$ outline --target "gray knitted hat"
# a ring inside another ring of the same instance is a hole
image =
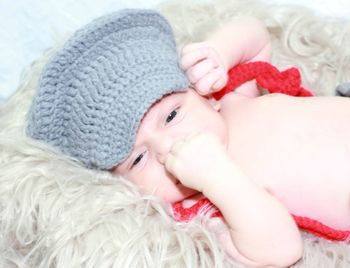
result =
[[[142,118],[152,104],[166,94],[177,91],[184,91],[190,84],[179,66],[175,43],[171,27],[164,17],[152,10],[127,9],[98,18],[78,31],[48,63],[44,69],[38,86],[38,90],[28,115],[27,135],[31,137],[48,143],[58,148],[64,153],[77,158],[88,168],[109,169],[123,161],[131,152],[135,139],[136,133]]]

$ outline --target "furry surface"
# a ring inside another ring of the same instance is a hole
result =
[[[200,218],[186,224],[176,222],[168,215],[166,207],[154,198],[141,195],[135,187],[121,178],[113,177],[109,173],[86,170],[76,162],[58,153],[50,147],[28,139],[24,135],[25,118],[42,68],[54,49],[33,64],[18,90],[0,109],[0,267],[241,267],[226,256],[213,236],[202,223]],[[266,23],[273,39],[273,63],[282,68],[292,65],[300,67],[303,73],[304,85],[318,95],[333,95],[335,87],[339,82],[350,81],[350,23],[337,19],[316,17],[310,11],[301,8],[282,6],[267,6],[252,0],[243,1],[237,0],[213,0],[204,5],[193,1],[175,0],[161,5],[160,10],[168,17],[174,28],[180,49],[186,43],[202,39],[210,30],[231,18],[247,14],[256,16]],[[350,245],[345,243],[334,243],[317,238],[307,234],[303,234],[305,246],[304,257],[294,267],[350,267]]]

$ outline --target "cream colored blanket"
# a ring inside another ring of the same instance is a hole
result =
[[[33,96],[41,68],[59,44],[55,48],[33,64],[15,95],[1,107],[0,114],[0,267],[155,267],[241,267],[226,256],[212,234],[208,232],[200,217],[189,223],[177,223],[168,215],[166,207],[154,198],[141,195],[137,189],[122,178],[113,177],[107,173],[83,169],[74,159],[69,159],[47,146],[26,138],[24,133],[25,117]],[[234,17],[248,14],[256,16],[266,23],[273,39],[273,63],[282,69],[291,65],[298,66],[303,73],[304,85],[318,95],[333,95],[335,86],[342,81],[350,81],[350,22],[337,19],[316,17],[310,11],[299,8],[283,6],[267,6],[251,0],[213,0],[204,5],[193,1],[175,0],[162,5],[159,9],[170,21],[174,28],[180,49],[183,44],[201,39],[213,28]],[[304,257],[295,267],[350,267],[350,244],[329,242],[303,233],[305,246]]]

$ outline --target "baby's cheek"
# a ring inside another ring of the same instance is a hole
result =
[[[140,191],[145,194],[148,194],[149,189],[148,191],[149,186],[147,182],[147,174],[145,174],[137,172],[136,174],[133,173],[121,175],[122,176],[128,181],[130,182],[139,188]]]
[[[159,195],[161,193],[161,189],[163,189],[165,185],[169,184],[170,179],[167,175],[163,165],[156,163],[158,164],[149,163],[138,173],[136,178],[134,178],[136,184],[141,188],[144,193],[149,194],[155,195],[155,194]]]

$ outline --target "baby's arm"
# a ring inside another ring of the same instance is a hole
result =
[[[271,55],[271,47],[269,34],[265,26],[257,19],[250,17],[246,17],[229,22],[208,36],[204,42],[194,43],[185,46],[182,51],[181,66],[185,71],[191,82],[201,95],[207,95],[213,91],[217,91],[225,86],[227,79],[227,71],[232,67],[240,63],[251,61],[270,61]],[[246,87],[249,96],[256,96],[260,95],[255,85]]]
[[[202,193],[207,197],[220,209],[229,227],[229,236],[222,234],[221,241],[226,244],[224,245],[229,254],[239,261],[248,265],[255,266],[263,266],[286,267],[295,263],[302,256],[302,244],[300,234],[291,216],[282,204],[264,189],[256,185],[248,178],[234,165],[227,163],[217,175],[215,184],[212,184]]]
[[[229,157],[224,147],[216,137],[206,134],[200,134],[186,137],[174,145],[166,160],[166,169],[173,174],[186,186],[200,191],[214,203],[223,214],[229,228],[229,236],[223,237],[224,246],[232,257],[250,266],[265,266],[284,267],[292,265],[302,256],[302,244],[299,231],[291,216],[282,204],[265,190],[254,183],[242,173]]]
[[[242,18],[236,21],[232,21],[228,23],[208,37],[207,42],[216,49],[223,60],[227,70],[236,65],[243,62],[254,61],[270,61],[271,55],[270,47],[271,47],[269,34],[266,28],[262,23],[262,22],[252,17],[245,17],[247,18]]]

